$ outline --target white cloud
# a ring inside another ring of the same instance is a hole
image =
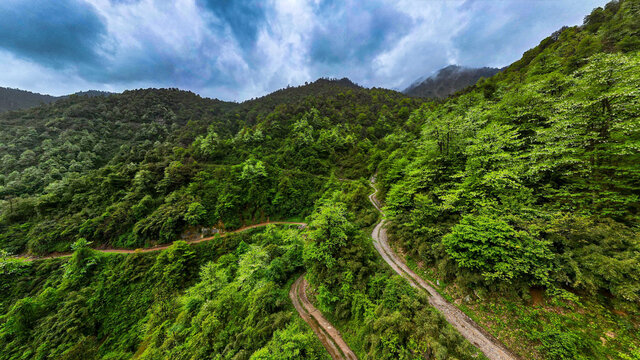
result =
[[[473,66],[503,66],[519,58],[523,52],[563,25],[576,25],[593,7],[605,4],[604,0],[568,1],[483,1],[479,0],[451,1],[386,0],[365,5],[352,1],[334,3],[330,14],[319,14],[322,0],[270,0],[260,3],[265,19],[257,25],[255,44],[240,43],[233,33],[238,30],[198,5],[197,0],[145,0],[135,1],[85,0],[94,6],[109,32],[99,49],[100,64],[69,66],[55,69],[19,58],[0,49],[0,60],[8,71],[0,72],[0,85],[16,87],[58,95],[88,89],[120,91],[126,88],[149,87],[178,87],[227,100],[241,100],[259,96],[287,85],[297,85],[322,76],[349,77],[356,82],[369,86],[403,88],[417,78],[452,63]],[[334,55],[328,62],[312,58],[314,31],[324,36],[321,51],[333,45],[341,52],[346,43],[325,35],[351,35],[365,55],[351,54],[343,59]],[[385,36],[384,29],[371,27],[373,15],[361,14],[368,10],[377,11],[380,20],[380,11],[406,14],[406,23],[381,44],[366,40],[366,36]],[[370,33],[363,33],[354,27],[359,20]],[[334,19],[354,20],[349,25]],[[344,34],[348,29],[357,30],[355,34]]]
[[[398,3],[398,9],[410,9],[407,13],[413,20],[416,25],[410,33],[399,41],[397,45],[388,51],[380,54],[373,63],[376,76],[376,80],[388,87],[395,88],[403,88],[420,76],[424,76],[426,72],[431,72],[448,64],[457,62],[457,50],[452,43],[452,37],[460,31],[467,22],[467,13],[458,10],[459,1],[435,2],[428,2],[420,3],[424,6],[416,6],[414,1],[405,0]]]
[[[24,89],[29,91],[57,96],[75,92],[79,89],[87,89],[94,85],[80,77],[75,69],[55,70],[40,65],[36,63],[21,59],[6,51],[0,51],[0,62],[5,71],[0,72],[0,82],[1,86],[6,87]],[[107,85],[100,87],[107,90],[114,91],[121,91],[121,89],[110,87]]]

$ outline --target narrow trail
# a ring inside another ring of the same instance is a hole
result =
[[[491,360],[515,360],[519,358],[514,355],[498,340],[479,326],[470,318],[440,295],[431,284],[420,277],[407,266],[402,259],[395,254],[388,244],[387,235],[384,225],[386,221],[379,201],[376,196],[375,177],[372,177],[370,185],[375,191],[368,197],[372,204],[381,214],[383,218],[375,227],[372,233],[372,237],[374,246],[384,260],[391,266],[394,271],[406,279],[412,287],[426,291],[429,295],[429,303],[442,313],[447,321],[463,335],[466,339],[480,350]],[[333,327],[311,303],[308,299],[306,293],[307,282],[302,274],[294,283],[289,294],[294,306],[303,320],[309,324],[318,338],[334,360],[357,360],[356,356],[343,339],[339,331]],[[133,250],[110,248],[93,250],[104,253],[129,254],[139,252],[147,252],[160,251],[168,248],[173,244],[161,244],[153,247]],[[274,224],[307,226],[303,222],[269,221],[240,228],[236,230],[217,234],[221,237],[255,228]],[[20,256],[28,261],[71,256],[73,253],[56,253],[41,257]],[[216,235],[186,242],[190,244],[196,244],[214,239]]]
[[[400,257],[396,255],[389,245],[387,237],[387,233],[384,227],[386,220],[383,218],[376,226],[371,234],[374,246],[381,256],[392,268],[397,273],[406,279],[412,287],[426,291],[429,295],[429,303],[443,314],[446,320],[464,337],[481,351],[491,360],[514,360],[519,358],[514,355],[497,339],[482,328],[464,313],[448,301],[438,293],[431,283],[423,279],[410,269]],[[375,186],[375,177],[372,177],[370,185],[375,190],[369,197],[370,201],[383,216],[385,216],[381,209],[380,203],[376,196],[378,190]]]
[[[308,324],[329,353],[333,360],[357,360],[357,357],[342,338],[340,332],[325,319],[319,310],[314,307],[308,299],[306,293],[307,283],[303,274],[295,281],[289,293],[292,302],[302,319]]]
[[[307,283],[303,274],[294,283],[289,294],[294,306],[303,320],[309,324],[318,338],[334,360],[357,360],[357,357],[342,338],[340,332],[331,325],[323,316],[319,310],[314,307],[308,299],[306,293]],[[246,226],[230,232],[219,233],[220,238],[221,237],[269,225],[289,225],[308,226],[304,222],[270,221]],[[173,244],[163,244],[148,248],[131,250],[132,249],[93,249],[103,253],[130,254],[138,252],[151,252],[165,250]],[[56,253],[41,257],[36,257],[20,256],[29,261],[72,256],[72,253]],[[214,239],[216,235],[195,240],[185,241],[189,244],[196,244]]]
[[[130,254],[138,252],[151,252],[164,250],[170,247],[172,243],[168,244],[162,244],[147,248],[133,249],[103,248],[105,249],[96,248],[92,250],[103,253]],[[273,221],[269,221],[261,223],[245,226],[233,231],[218,233],[219,236],[222,237],[260,227],[271,225],[293,225],[306,226],[307,224],[303,222]],[[66,253],[55,253],[41,257],[25,256],[17,256],[30,261],[36,260],[47,259],[72,256],[71,252]],[[185,241],[189,244],[196,244],[214,239],[216,235],[193,240]]]

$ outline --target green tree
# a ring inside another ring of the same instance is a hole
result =
[[[480,273],[488,283],[497,282],[511,283],[520,280],[530,278],[533,283],[545,285],[550,283],[551,262],[553,255],[549,247],[549,242],[540,240],[525,231],[515,229],[505,221],[486,215],[467,215],[456,225],[452,229],[450,233],[444,236],[442,240],[447,252],[461,268],[466,268]]]
[[[189,206],[185,215],[184,216],[185,221],[192,225],[197,225],[202,223],[206,218],[207,213],[206,210],[202,204],[198,202],[192,202]]]

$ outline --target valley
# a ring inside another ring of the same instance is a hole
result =
[[[506,67],[467,69],[451,65],[423,83],[430,96],[361,85],[345,77],[323,77],[243,101],[222,101],[173,87],[127,90],[120,93],[93,92],[54,99],[35,96],[28,107],[0,113],[0,360],[45,359],[217,359],[257,360],[280,359],[453,359],[458,360],[495,359],[640,359],[640,0],[620,0],[595,8],[579,25],[561,27]],[[224,83],[226,94],[247,94],[264,80],[250,72],[262,63],[255,59],[223,75],[248,84]],[[247,47],[233,55],[261,57],[263,48]],[[96,4],[134,12],[135,3]],[[352,63],[381,63],[349,53]],[[256,30],[258,42],[273,34]],[[356,76],[380,76],[363,68]],[[226,36],[238,36],[237,27],[228,27]],[[333,62],[340,57],[326,54],[317,57]],[[85,72],[98,67],[76,65]],[[176,73],[187,82],[191,73]],[[476,6],[503,6],[492,2]],[[320,45],[313,54],[328,50]]]

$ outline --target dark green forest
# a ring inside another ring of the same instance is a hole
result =
[[[75,97],[31,110],[1,116],[2,175],[0,193],[3,197],[1,241],[5,249],[13,253],[45,254],[54,251],[65,251],[80,236],[96,244],[131,248],[142,247],[151,243],[173,241],[187,226],[216,226],[228,230],[268,218],[283,219],[308,216],[325,183],[331,176],[356,179],[369,175],[369,157],[382,137],[392,128],[411,126],[405,121],[420,102],[388,90],[366,90],[352,84],[322,79],[308,86],[283,90],[261,99],[238,104],[207,99],[175,89],[130,91],[106,98]],[[407,131],[419,131],[416,125]]]
[[[427,297],[394,274],[374,250],[369,234],[380,216],[368,201],[370,176],[376,175],[392,244],[422,276],[436,283],[441,293],[521,357],[537,359],[640,359],[640,0],[613,1],[585,17],[584,25],[560,29],[498,74],[440,101],[412,98],[391,90],[364,88],[346,79],[324,79],[240,103],[208,99],[179,89],[140,89],[104,97],[71,96],[36,108],[0,114],[0,349],[0,359],[329,359],[310,328],[298,317],[287,295],[295,278],[306,271],[315,305],[339,330],[360,359],[467,359],[483,357],[427,303]],[[307,228],[269,226],[190,245],[180,239],[212,229],[228,231],[270,220],[305,221]],[[174,242],[168,250],[123,255],[98,252],[106,248],[138,249]],[[70,252],[72,256],[31,261],[14,255],[35,257]]]

